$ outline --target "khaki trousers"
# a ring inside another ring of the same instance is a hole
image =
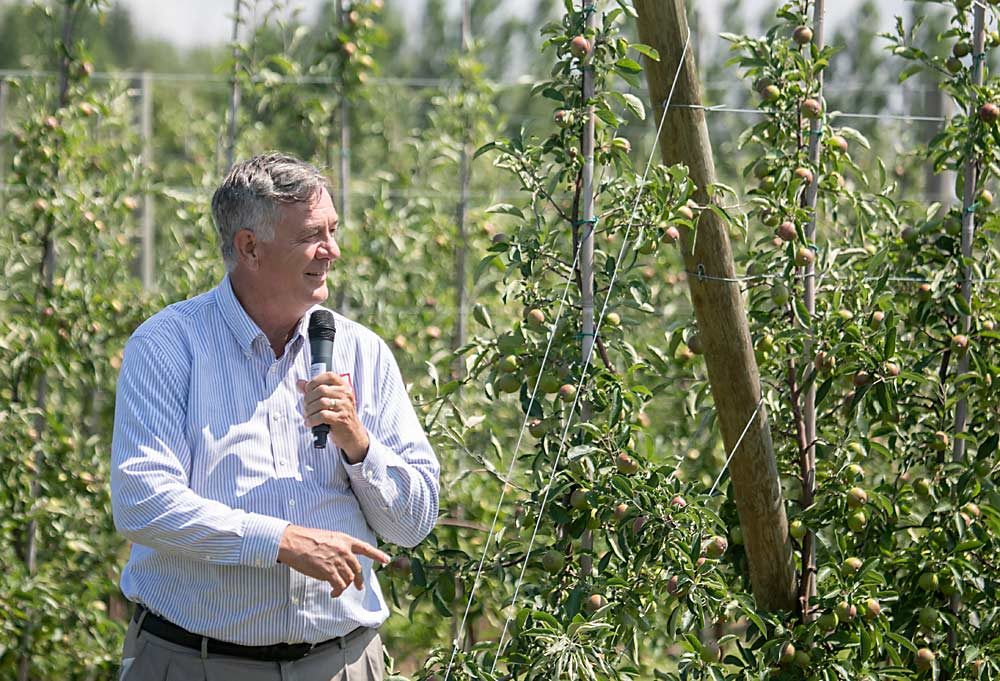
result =
[[[122,666],[118,681],[383,681],[385,669],[381,640],[375,628],[350,641],[343,647],[332,645],[293,662],[267,662],[214,654],[203,657],[199,651],[169,642],[138,629],[138,625],[134,619],[130,623],[124,644]]]

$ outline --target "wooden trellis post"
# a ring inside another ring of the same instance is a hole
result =
[[[975,216],[976,188],[978,180],[978,158],[967,158],[964,174],[964,190],[961,226],[961,251],[964,262],[961,295],[966,304],[966,309],[971,311],[973,269],[972,262],[973,239],[975,228]],[[984,77],[985,43],[985,6],[977,3],[974,10],[973,59],[973,81],[977,86],[982,85]],[[965,432],[968,409],[967,399],[963,398],[956,405],[955,428],[955,435],[953,447],[953,457],[957,462],[965,457],[965,440],[960,436]],[[969,357],[967,349],[960,355],[956,374],[960,376],[969,370]],[[962,313],[960,320],[960,328],[962,333],[967,335],[971,329],[971,316],[967,313]],[[979,104],[975,101],[970,104],[969,117],[977,116]]]
[[[452,344],[453,349],[457,349],[464,345],[467,334],[467,320],[469,307],[467,277],[468,237],[466,224],[470,184],[470,123],[468,114],[463,110],[463,129],[459,162],[459,198],[456,210],[457,238],[456,251],[456,316]],[[463,0],[461,21],[460,50],[463,55],[467,55],[469,51],[471,9],[469,0]],[[455,364],[456,369],[464,374],[464,363],[459,359]],[[460,86],[462,92],[466,90],[464,79]]]
[[[816,443],[817,435],[816,412],[816,381],[812,380],[805,392],[802,403],[802,415],[804,423],[805,441],[801,454],[802,490],[802,508],[807,509],[813,504],[816,488]],[[808,152],[810,165],[814,168],[813,180],[806,188],[803,205],[812,211],[804,231],[807,243],[815,243],[817,219],[816,207],[820,175],[821,138],[826,117],[824,105],[824,115],[811,121]],[[809,600],[816,596],[816,557],[815,534],[811,529],[803,539],[802,552],[802,576],[800,586],[800,598],[803,617],[810,620]],[[804,304],[812,321],[815,314],[816,290],[815,261],[808,263],[804,269]],[[822,49],[824,44],[824,0],[815,0],[813,20],[813,43],[817,49]],[[815,352],[815,340],[811,329],[806,345],[806,356],[812,357]],[[819,101],[822,101],[823,83],[823,70],[817,73]],[[807,371],[811,373],[816,371],[815,364],[811,359]]]
[[[594,209],[594,169],[595,107],[591,104],[587,104],[581,143],[583,162],[581,182],[582,215],[580,220],[579,261],[582,316],[581,331],[581,354],[584,367],[591,360],[595,342],[594,295],[594,235],[596,224]],[[591,102],[595,93],[594,67],[592,63],[593,49],[592,45],[583,59],[582,76],[582,97],[584,102]],[[580,559],[581,573],[584,579],[589,579],[592,573],[593,561],[590,551],[593,547],[593,532],[586,529],[581,539],[582,554]],[[594,0],[583,0],[587,32],[591,33],[596,26],[596,8]],[[589,419],[590,406],[585,400],[581,405],[581,420]]]
[[[150,291],[153,287],[155,260],[154,200],[151,192],[144,191],[141,215],[141,279],[144,290]],[[144,185],[147,181],[152,165],[152,154],[153,80],[151,72],[144,71],[141,78],[141,135],[142,143],[141,162],[142,170],[145,175]]]
[[[5,78],[0,77],[0,210],[4,209],[6,205],[6,151],[3,141],[2,143],[3,136],[6,131],[6,115],[8,92],[8,85]]]
[[[339,182],[338,203],[337,207],[341,226],[348,224],[350,212],[350,165],[351,145],[350,122],[350,104],[347,90],[346,81],[341,72],[340,79],[339,123],[340,127],[339,168]],[[336,16],[338,25],[343,26],[347,15],[345,0],[336,0]]]
[[[796,579],[791,541],[766,410],[762,401],[759,376],[743,300],[737,283],[704,280],[692,275],[687,278],[697,321],[723,441],[728,451],[736,449],[730,468],[735,500],[743,532],[752,587],[758,603],[768,610],[792,610],[796,604]],[[701,108],[700,87],[696,63],[688,52],[689,33],[684,0],[636,0],[639,39],[659,52],[661,61],[646,60],[645,70],[654,110],[661,111],[673,87],[672,102],[691,106],[672,108],[666,114],[659,141],[664,164],[685,163],[698,189],[695,196],[701,204],[710,201],[706,189],[717,180],[704,112]],[[734,279],[736,275],[726,224],[711,210],[701,211],[694,248],[690,230],[682,230],[682,253],[687,271]]]
[[[232,52],[233,64],[231,86],[226,156],[227,161],[226,172],[233,166],[234,160],[237,130],[237,119],[241,96],[238,76],[240,51],[238,43],[241,20],[242,0],[234,0],[234,10],[232,40]]]

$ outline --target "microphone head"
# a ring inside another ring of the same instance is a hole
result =
[[[334,341],[336,329],[335,328],[335,317],[329,310],[321,309],[312,313],[309,320],[308,333],[310,340],[323,340]]]

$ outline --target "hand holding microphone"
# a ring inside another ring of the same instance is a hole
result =
[[[310,316],[309,330],[312,381],[299,381],[298,386],[304,394],[304,412],[307,424],[311,427],[315,439],[314,447],[325,448],[328,436],[344,453],[350,462],[355,463],[361,461],[367,453],[369,442],[368,435],[357,414],[354,391],[349,381],[337,373],[330,370],[332,361],[332,351],[335,335],[335,318],[328,310],[318,310]]]

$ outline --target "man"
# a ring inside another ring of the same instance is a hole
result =
[[[169,678],[322,681],[383,678],[383,656],[377,629],[389,613],[371,567],[390,558],[375,546],[376,534],[395,545],[415,546],[433,529],[438,509],[438,464],[407,395],[399,370],[386,344],[366,328],[337,314],[332,370],[310,379],[309,315],[328,297],[326,276],[340,254],[336,239],[338,217],[323,177],[315,168],[290,156],[271,153],[235,165],[212,199],[212,209],[228,274],[214,290],[166,308],[142,324],[127,343],[118,383],[112,451],[112,505],[116,528],[134,544],[121,578],[122,591],[138,604],[125,641],[121,679],[136,680]],[[328,424],[330,447],[314,448],[311,426]]]

